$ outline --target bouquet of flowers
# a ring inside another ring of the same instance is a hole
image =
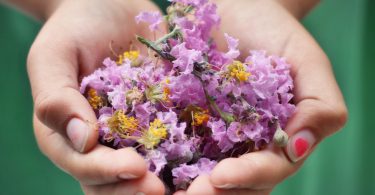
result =
[[[249,56],[243,61],[239,60],[238,40],[225,33],[228,48],[228,52],[219,51],[214,39],[210,36],[212,28],[219,28],[220,18],[216,12],[216,5],[205,0],[168,0],[173,2],[167,11],[167,15],[163,16],[158,12],[142,12],[134,19],[138,22],[148,22],[150,31],[159,31],[159,25],[164,22],[168,25],[168,33],[156,40],[148,40],[139,36],[135,37],[149,50],[148,55],[142,55],[139,50],[129,50],[113,59],[108,58],[103,61],[104,66],[82,80],[80,89],[97,115],[101,143],[115,148],[132,147],[145,158],[151,171],[158,175],[171,190],[186,189],[192,180],[200,174],[210,172],[217,163],[224,158],[233,157],[264,148],[267,144],[272,143],[278,146],[284,146],[289,138],[283,130],[295,107],[291,102],[293,82],[289,72],[289,65],[283,57],[267,56],[265,51],[251,51]]]

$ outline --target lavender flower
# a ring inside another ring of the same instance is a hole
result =
[[[268,56],[265,51],[251,51],[245,61],[239,61],[240,51],[238,50],[239,40],[224,33],[228,48],[226,52],[218,50],[215,41],[211,36],[212,29],[219,27],[220,19],[216,12],[216,5],[205,0],[170,0],[172,4],[168,11],[167,17],[163,17],[157,12],[142,12],[136,18],[136,23],[145,22],[149,23],[150,31],[158,30],[160,24],[164,22],[169,25],[170,32],[154,41],[138,36],[138,40],[150,49],[149,55],[143,55],[137,50],[126,51],[115,59],[105,58],[102,67],[86,77],[81,82],[80,91],[87,99],[97,116],[101,143],[114,148],[133,147],[145,158],[151,171],[164,180],[167,185],[172,185],[170,190],[186,189],[193,180],[201,174],[208,174],[219,161],[223,159],[262,149],[264,145],[273,142],[281,147],[287,138],[283,130],[295,109],[292,100],[293,81],[290,75],[290,66],[285,59],[275,56]]]
[[[137,15],[135,19],[137,23],[144,22],[150,23],[149,28],[152,32],[158,29],[160,24],[163,22],[162,17],[160,13],[160,12],[155,11],[157,12],[142,12],[138,15]]]

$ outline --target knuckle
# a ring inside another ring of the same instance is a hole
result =
[[[48,157],[48,154],[46,149],[48,148],[46,147],[44,147],[43,140],[43,136],[42,138],[41,133],[40,131],[42,127],[41,126],[36,120],[34,117],[33,122],[33,124],[34,134],[36,138],[37,145],[40,150],[42,153],[44,155]]]
[[[54,130],[58,132],[64,132],[64,128],[67,122],[72,116],[70,102],[66,97],[69,92],[66,88],[60,88],[53,90],[42,90],[35,93],[34,98],[34,110],[37,117],[42,123]],[[64,97],[66,98],[61,98]]]
[[[68,167],[66,171],[73,177],[78,181],[86,185],[91,185],[96,183],[92,183],[88,178],[90,178],[90,174],[93,174],[91,169],[90,169],[86,167],[74,166],[72,167]]]
[[[36,42],[34,42],[31,47],[28,54],[26,62],[27,62],[27,68],[29,69],[32,65],[37,63],[37,59],[40,53],[41,53],[38,45]]]
[[[348,119],[348,111],[345,105],[343,105],[339,110],[338,108],[337,116],[339,123],[339,124],[342,128],[346,123]]]
[[[341,129],[346,123],[348,119],[348,112],[346,107],[345,104],[341,103],[343,104],[339,103],[341,104],[335,104],[337,105],[330,106],[329,111],[328,111],[333,121],[334,126],[335,124],[335,129]]]
[[[94,183],[93,176],[94,173],[98,174],[98,172],[95,172],[92,168],[91,170],[90,166],[84,167],[77,166],[69,170],[70,174],[79,181],[87,185],[94,185],[97,183]]]
[[[53,98],[50,94],[50,93],[42,91],[35,95],[34,102],[34,107],[36,115],[43,123],[46,121],[47,121],[48,114],[50,110],[50,105],[53,104]]]
[[[116,170],[117,171],[115,167],[107,166],[105,166],[101,161],[100,163],[100,159],[95,158],[94,158],[87,159],[89,163],[73,166],[69,171],[74,178],[86,185],[96,185],[100,184],[104,182],[112,182],[116,181],[117,174]]]

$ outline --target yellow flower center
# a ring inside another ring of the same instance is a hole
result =
[[[169,100],[170,90],[167,86],[163,86],[163,84],[156,84],[158,85],[151,86],[145,90],[145,95],[147,99],[153,103],[155,103],[159,101],[168,102]]]
[[[131,104],[134,102],[132,101],[141,102],[143,100],[143,96],[144,97],[142,92],[136,87],[132,88],[134,89],[128,91],[126,94],[126,100],[127,104]]]
[[[131,60],[129,61],[134,62],[139,58],[140,52],[135,50],[130,50],[132,51],[128,51],[124,52],[121,56],[120,54],[118,58],[117,64],[121,65],[126,59]]]
[[[94,109],[98,109],[104,106],[104,103],[103,98],[98,95],[96,90],[91,88],[90,90],[89,88],[88,95],[88,101],[92,108]]]
[[[171,93],[169,88],[168,87],[164,87],[163,92],[163,99],[162,100],[166,102],[169,101],[169,97],[170,93]]]
[[[193,117],[192,125],[197,126],[199,126],[205,123],[207,123],[210,117],[209,113],[208,115],[208,110],[204,110],[203,112],[194,112]]]
[[[129,117],[125,115],[124,111],[120,110],[118,110],[113,114],[111,118],[109,118],[107,122],[110,129],[112,133],[116,133],[121,137],[125,137],[130,135],[136,131],[138,126],[138,120],[133,117]]]
[[[170,84],[170,79],[168,78],[166,78],[165,82],[166,84]]]
[[[171,94],[170,90],[171,89],[166,86],[164,86],[163,91],[163,98],[162,100],[166,102],[170,101],[169,100],[169,95]],[[168,78],[165,79],[165,84],[170,84],[170,79]]]
[[[247,72],[244,64],[239,61],[235,61],[230,65],[228,66],[229,74],[231,77],[236,79],[241,82],[242,81],[247,81],[249,76],[251,76],[251,73]]]
[[[149,128],[138,141],[140,143],[144,145],[147,149],[151,149],[153,148],[160,143],[161,140],[166,138],[167,136],[167,127],[159,119],[155,119],[152,123],[151,121]]]
[[[162,138],[166,138],[167,134],[167,129],[165,125],[158,119],[155,119],[154,121],[150,123],[149,132],[151,136],[152,134],[152,136],[160,139]]]

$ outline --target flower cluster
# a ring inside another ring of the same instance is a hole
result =
[[[103,61],[104,66],[82,80],[80,91],[85,95],[97,116],[101,142],[114,148],[133,147],[145,158],[149,165],[149,169],[159,176],[174,190],[186,188],[194,178],[203,173],[209,173],[219,160],[229,157],[239,156],[245,153],[261,149],[270,142],[282,146],[286,143],[287,137],[283,130],[295,107],[291,102],[293,82],[289,73],[289,65],[284,58],[269,56],[263,51],[252,51],[244,61],[239,60],[238,40],[225,33],[225,40],[229,50],[225,52],[219,51],[210,35],[212,28],[219,28],[220,18],[216,12],[216,5],[205,0],[169,0],[173,3],[168,9],[165,17],[155,12],[143,12],[136,17],[136,22],[149,22],[151,31],[160,31],[162,23],[168,25],[169,33],[153,41],[137,36],[137,40],[149,48],[149,55],[143,55],[137,50],[126,51],[115,59],[108,58]],[[150,55],[153,51],[156,55]]]

